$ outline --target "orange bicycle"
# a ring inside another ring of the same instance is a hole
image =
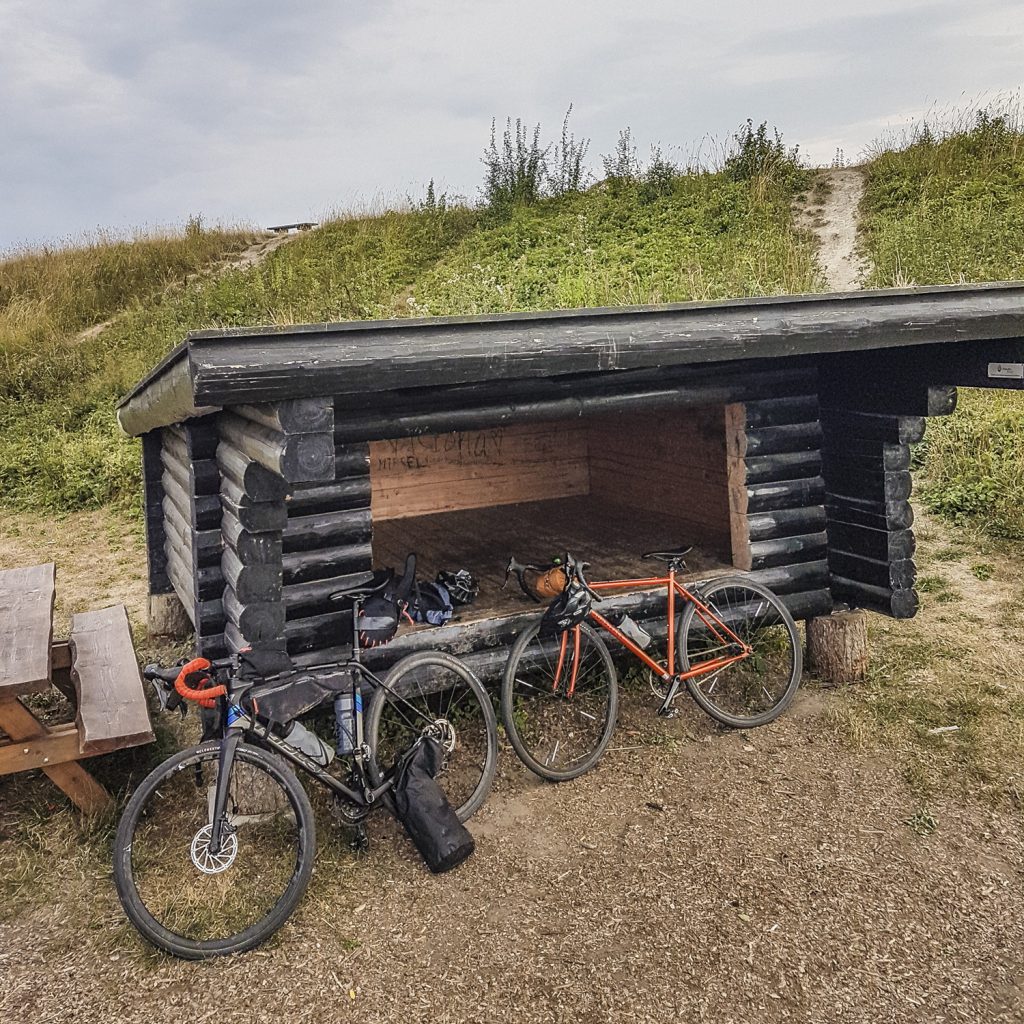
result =
[[[649,578],[588,583],[583,574],[588,566],[568,554],[555,575],[564,587],[541,618],[520,634],[511,649],[504,671],[501,699],[504,726],[510,742],[527,767],[546,780],[562,781],[577,777],[596,764],[612,738],[618,707],[618,680],[611,653],[597,630],[607,633],[652,672],[652,684],[661,699],[659,715],[671,715],[673,702],[683,684],[699,706],[719,722],[733,728],[751,728],[774,720],[793,699],[802,675],[802,653],[795,623],[782,601],[764,586],[741,576],[720,577],[688,588],[676,578],[685,567],[685,550],[646,553],[643,557],[667,562],[667,575]],[[665,587],[667,596],[666,661],[659,662],[645,651],[652,637],[626,616],[616,624],[593,609],[603,592]]]

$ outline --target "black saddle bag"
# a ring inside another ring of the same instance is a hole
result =
[[[433,738],[427,738],[409,752],[399,766],[394,793],[396,814],[429,868],[434,874],[445,872],[459,865],[473,853],[475,846],[472,836],[460,821],[435,778],[442,761],[441,747]]]

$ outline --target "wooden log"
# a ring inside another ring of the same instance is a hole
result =
[[[747,457],[787,453],[820,449],[822,441],[822,431],[820,422],[815,422],[756,428],[747,431],[745,450],[741,453]]]
[[[289,484],[282,476],[269,470],[228,443],[222,441],[218,446],[216,460],[222,474],[233,482],[238,492],[245,495],[253,503],[264,501],[281,501],[288,495]]]
[[[160,455],[163,431],[155,430],[142,435],[142,462],[144,493],[144,516],[146,536],[149,595],[170,594],[173,588],[166,571],[166,556],[164,552],[163,493],[162,479],[163,467]]]
[[[865,678],[869,659],[868,635],[866,617],[862,611],[847,611],[814,618],[807,622],[807,649],[809,666],[824,684],[834,686],[860,681]]]
[[[195,459],[190,456],[186,440],[178,433],[168,430],[164,443],[163,456],[166,464],[178,468],[179,477],[183,468],[186,480],[190,471],[196,494],[216,494],[219,489],[220,472],[213,458]]]
[[[190,625],[185,631],[187,633],[193,631],[195,626],[196,614],[195,581],[190,572],[172,555],[167,562],[168,573],[177,596]]]
[[[346,645],[352,643],[352,616],[350,611],[344,610],[289,620],[286,624],[285,631],[288,652],[292,654],[314,650]]]
[[[913,558],[916,548],[916,538],[910,529],[896,530],[879,529],[836,521],[829,522],[828,533],[830,544],[836,548],[879,560],[888,561]]]
[[[372,550],[369,542],[307,551],[297,551],[284,554],[282,561],[285,583],[290,584],[302,583],[372,569]]]
[[[746,401],[745,406],[745,422],[748,429],[818,422],[819,416],[819,405],[817,393],[805,395]]]
[[[775,510],[801,508],[821,504],[825,496],[825,484],[822,478],[818,477],[753,485],[747,488],[747,505],[748,515]]]
[[[948,385],[928,385],[923,376],[879,378],[875,372],[865,378],[862,367],[860,377],[856,382],[844,378],[841,385],[823,389],[822,404],[834,408],[885,415],[916,416],[926,417],[950,415],[957,406],[957,387]]]
[[[286,503],[279,501],[266,501],[254,502],[231,480],[225,477],[222,481],[219,501],[224,513],[232,515],[250,533],[271,532],[280,532],[286,526],[288,514]]]
[[[886,472],[882,470],[865,470],[843,459],[830,457],[823,462],[822,472],[828,494],[840,496],[850,496],[860,500],[871,500],[889,502],[904,501],[909,498],[912,488],[912,478],[908,471]]]
[[[334,511],[342,511],[370,507],[371,495],[371,482],[368,474],[363,477],[350,477],[327,485],[305,487],[298,485],[286,501],[288,515],[303,515]]]
[[[862,441],[840,438],[832,438],[831,447],[825,446],[822,451],[822,458],[825,463],[831,460],[838,459],[861,471],[874,471],[896,472],[909,470],[911,466],[911,450],[909,446],[889,444],[875,441]]]
[[[194,461],[213,459],[219,439],[215,415],[206,415],[199,418],[188,419],[171,427],[186,441],[190,459]]]
[[[317,614],[338,610],[339,606],[330,600],[331,595],[356,584],[368,581],[373,574],[369,571],[356,572],[303,583],[284,585],[283,590],[283,600],[288,617]]]
[[[335,446],[335,479],[339,481],[349,476],[360,477],[367,476],[369,472],[370,457],[369,452],[369,443],[353,443]]]
[[[774,510],[748,515],[749,534],[751,543],[777,538],[816,533],[824,529],[827,521],[824,507],[820,504],[813,506]]]
[[[215,494],[198,496],[193,499],[187,484],[183,486],[181,481],[165,470],[162,479],[165,499],[170,499],[186,521],[192,522],[192,510],[194,505],[195,525],[197,529],[219,529],[221,509],[219,497]]]
[[[222,527],[224,544],[235,550],[243,564],[262,563],[280,565],[282,554],[282,539],[280,531],[273,531],[253,533],[245,530],[235,514],[225,510]]]
[[[791,480],[806,477],[813,477],[821,474],[822,458],[820,451],[816,450],[801,452],[748,457],[745,461],[746,483],[750,484]]]
[[[913,617],[918,607],[918,596],[913,589],[892,589],[872,585],[837,575],[832,575],[831,586],[833,594],[853,607],[873,610],[891,617],[902,619]]]
[[[830,570],[836,575],[866,583],[871,585],[893,589],[912,589],[917,574],[913,559],[902,559],[891,561],[878,560],[839,550],[833,545],[829,547],[828,562]]]
[[[372,535],[371,513],[369,509],[325,512],[304,516],[289,516],[288,523],[283,533],[284,550],[289,552],[337,546],[341,544],[368,543]]]
[[[282,634],[285,624],[285,608],[281,602],[255,602],[245,603],[240,601],[231,587],[226,587],[224,592],[223,607],[226,620],[231,622],[248,640],[256,642],[275,638]]]
[[[172,589],[169,593],[149,594],[147,624],[150,636],[183,639],[192,631],[192,623],[178,594]],[[168,577],[168,583],[173,587]]]
[[[237,553],[232,548],[225,548],[222,558],[221,566],[225,584],[233,589],[239,600],[246,603],[255,602],[278,602],[281,597],[282,576],[280,566],[256,563],[248,565],[242,563]]]
[[[884,415],[823,407],[821,411],[822,424],[825,434],[834,433],[840,437],[871,439],[894,444],[916,444],[924,438],[925,421],[924,417]]]
[[[334,404],[331,398],[301,398],[257,405],[250,404],[232,407],[231,411],[244,418],[279,433],[316,433],[333,431],[334,421]]]
[[[271,472],[279,474],[291,483],[323,481],[332,480],[334,476],[334,442],[330,432],[293,434],[281,433],[225,411],[219,418],[219,428],[223,439],[227,441],[238,451],[261,464]]]
[[[247,638],[240,632],[234,624],[229,621],[225,625],[223,636],[223,646],[229,653],[235,653],[249,647],[257,649],[283,651],[287,649],[283,635],[275,638],[254,641]]]
[[[750,568],[755,571],[762,569],[824,558],[828,543],[828,535],[822,531],[813,534],[779,538],[751,543],[750,547],[751,563]]]
[[[169,534],[174,536],[176,543],[185,548],[191,548],[200,565],[211,565],[219,562],[221,547],[220,530],[205,530],[193,531],[190,525],[182,518],[182,514],[170,499],[165,498],[164,505],[165,527],[165,536]]]
[[[749,574],[751,579],[764,585],[779,595],[817,590],[829,585],[829,566],[825,559],[811,561],[763,569]]]
[[[912,507],[907,500],[888,502],[856,499],[827,494],[825,500],[825,509],[829,523],[836,521],[885,530],[899,530],[910,529],[914,521],[914,515]]]

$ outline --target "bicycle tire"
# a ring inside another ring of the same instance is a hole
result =
[[[445,778],[447,767],[438,775],[438,781],[453,804],[460,821],[465,822],[479,809],[491,788],[496,771],[498,747],[497,722],[489,694],[471,670],[457,658],[442,652],[426,651],[411,654],[395,664],[371,697],[365,719],[366,740],[370,751],[368,770],[373,786],[381,786],[391,765],[381,766],[379,754],[386,746],[390,754],[392,744],[381,744],[381,725],[386,707],[399,708],[398,700],[402,699],[411,704],[409,690],[416,677],[421,680],[432,675],[426,687],[419,685],[417,693],[411,695],[424,703],[414,711],[427,724],[450,719],[453,706],[450,700],[445,714],[430,720],[429,702],[443,703],[442,690],[428,690],[429,685],[437,682],[437,673],[446,672],[445,681],[460,681],[472,695],[480,714],[484,730],[483,743],[484,747],[479,779],[474,781],[475,771],[470,763],[465,766],[470,772],[469,782],[473,782],[472,790],[464,798],[461,790],[454,786],[454,770]],[[421,734],[409,723],[409,738],[399,742],[398,746],[406,750],[412,737]],[[464,738],[477,730],[481,723],[469,723],[461,731]],[[454,742],[458,747],[460,730],[453,729]],[[462,750],[468,752],[470,745],[463,743]],[[400,756],[402,750],[395,749],[394,756]],[[400,716],[409,721],[404,712]]]
[[[297,828],[296,864],[287,886],[268,914],[244,930],[218,939],[196,940],[172,931],[151,913],[139,891],[133,864],[133,848],[142,816],[151,796],[190,766],[200,766],[205,762],[216,762],[220,755],[220,741],[209,741],[175,754],[156,767],[142,782],[131,797],[120,819],[115,835],[113,873],[118,897],[130,921],[147,940],[162,950],[187,960],[197,960],[243,952],[258,946],[282,926],[304,895],[313,870],[316,846],[315,818],[308,797],[296,776],[278,757],[260,748],[244,743],[237,746],[233,767],[243,764],[267,775],[282,788],[294,815]],[[255,887],[264,883],[260,877],[239,877],[233,884]],[[197,867],[196,876],[203,878]]]
[[[520,679],[520,666],[529,647],[539,636],[541,620],[537,621],[519,634],[510,651],[503,674],[501,697],[502,720],[509,742],[524,765],[541,778],[553,782],[569,781],[580,776],[597,764],[611,740],[617,719],[618,697],[617,673],[608,647],[595,629],[583,622],[578,628],[595,649],[608,686],[608,706],[601,732],[591,750],[568,769],[557,769],[539,760],[529,749],[517,720],[520,716],[515,706],[516,686]]]
[[[707,607],[716,607],[715,595],[728,591],[740,596],[743,592],[756,597],[758,601],[744,603],[735,597],[729,603],[729,607],[738,609],[753,606],[756,611],[755,622],[764,615],[763,606],[765,602],[774,610],[778,621],[770,623],[772,627],[780,626],[784,632],[773,635],[774,641],[783,635],[787,636],[790,661],[787,680],[779,695],[768,708],[755,715],[738,715],[721,707],[701,686],[702,680],[709,678],[697,676],[686,681],[688,691],[700,708],[720,723],[729,727],[745,729],[764,725],[778,717],[792,702],[802,678],[802,649],[795,623],[785,605],[769,588],[741,576],[728,576],[713,580],[700,588],[698,596]],[[689,601],[679,616],[677,630],[677,654],[681,673],[691,669],[691,642],[703,626],[696,614],[696,605]],[[726,618],[725,614],[718,610],[720,617]]]

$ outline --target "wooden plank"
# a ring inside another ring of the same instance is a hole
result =
[[[375,522],[427,513],[515,503],[540,497],[556,498],[589,492],[586,427],[579,421],[567,423],[523,424],[469,432],[457,432],[372,442],[370,448],[371,505]]]
[[[372,551],[369,539],[363,542],[347,545],[287,553],[282,557],[283,579],[289,585],[368,570],[372,567]]]
[[[154,739],[126,611],[122,604],[105,609],[75,614],[72,621],[71,637],[72,657],[72,676],[78,696],[76,720],[83,754],[98,754],[150,742]]]
[[[0,727],[11,739],[10,744],[0,745],[0,774],[38,767],[60,788],[79,809],[86,813],[98,813],[113,807],[112,798],[75,759],[81,757],[78,732],[74,726],[63,726],[51,731],[16,699],[0,701]]]
[[[828,561],[830,569],[834,575],[875,586],[896,590],[912,588],[917,576],[916,565],[912,559],[879,560],[855,553],[841,550],[831,545],[828,554]]]
[[[779,538],[750,543],[751,569],[756,570],[825,558],[828,542],[828,535],[823,531],[818,533]]]
[[[700,304],[502,315],[473,318],[437,318],[195,333],[131,394],[118,411],[123,428],[135,434],[193,414],[196,406],[267,402],[284,398],[451,385],[460,382],[618,371],[645,367],[821,355],[842,351],[866,351],[976,339],[987,341],[1019,338],[1023,289],[1018,285],[902,289],[832,296],[786,296]]]
[[[0,570],[0,692],[4,697],[41,692],[49,688],[51,672],[51,649],[55,595],[55,564],[48,563],[37,566]]]
[[[748,513],[756,513],[781,509],[802,508],[822,503],[826,493],[824,481],[818,477],[753,485],[747,487],[747,503]]]
[[[732,562],[737,568],[747,570],[751,568],[751,535],[748,514],[748,496],[746,484],[746,426],[748,419],[747,407],[741,403],[733,403],[725,406],[724,419],[730,535]]]

